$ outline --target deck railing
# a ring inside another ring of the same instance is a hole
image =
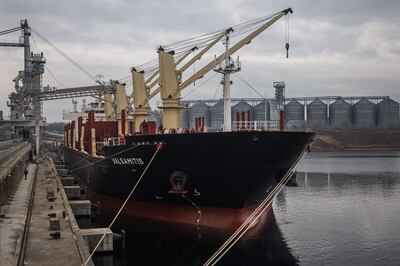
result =
[[[232,131],[251,130],[259,131],[263,130],[272,131],[279,130],[279,121],[232,121]]]
[[[104,138],[103,145],[106,146],[124,145],[125,145],[125,138],[123,137],[111,137],[109,138]]]

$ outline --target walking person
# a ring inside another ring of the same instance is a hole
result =
[[[27,180],[28,169],[26,167],[24,171],[25,180]]]

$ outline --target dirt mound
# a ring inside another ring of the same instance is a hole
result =
[[[314,150],[343,150],[347,149],[352,150],[378,149],[389,150],[400,150],[400,129],[394,130],[389,130],[375,129],[373,130],[352,130],[322,131],[316,132],[317,136],[314,142],[313,147]]]

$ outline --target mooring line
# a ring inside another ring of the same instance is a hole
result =
[[[284,186],[288,181],[294,169],[297,165],[307,150],[307,146],[302,152],[293,165],[286,173],[280,181],[263,201],[259,205],[246,220],[225,242],[203,265],[204,266],[215,265],[233,246],[253,225],[255,221],[259,218],[272,202],[271,197],[274,197]]]
[[[274,188],[269,194],[259,205],[252,213],[241,225],[228,239],[207,261],[204,265],[204,266],[209,265],[213,265],[217,262],[212,263],[215,258],[222,252],[223,252],[225,248],[231,244],[240,233],[240,238],[242,234],[241,231],[246,230],[246,226],[248,229],[251,227],[258,217],[257,218],[258,213],[262,213],[268,206],[268,203],[278,187],[280,187],[282,182],[285,180],[281,178],[281,180]],[[267,204],[267,206],[264,205]]]
[[[263,203],[262,208],[259,209],[253,213],[254,215],[250,221],[242,228],[244,230],[238,230],[236,235],[229,241],[225,242],[223,246],[219,249],[221,251],[218,253],[214,253],[214,257],[211,259],[209,263],[205,263],[204,265],[215,265],[241,238],[250,228],[254,226],[257,220],[263,213],[272,204],[272,200],[267,200],[264,205]],[[279,184],[279,190],[277,193],[285,186],[283,184]]]
[[[157,145],[156,146],[157,148],[155,152],[144,170],[136,183],[127,197],[119,210],[112,221],[108,227],[108,229],[110,229],[120,214],[123,209],[135,190],[150,166],[156,156],[158,152],[161,148],[161,146]],[[94,249],[89,256],[83,265],[84,266],[86,266],[101,243],[104,239],[106,234],[106,232],[105,232],[100,239]]]

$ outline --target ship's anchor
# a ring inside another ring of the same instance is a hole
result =
[[[185,186],[187,179],[187,175],[183,172],[179,171],[175,171],[169,177],[172,188],[169,192],[169,193],[176,194],[185,194],[188,192],[185,188]]]

